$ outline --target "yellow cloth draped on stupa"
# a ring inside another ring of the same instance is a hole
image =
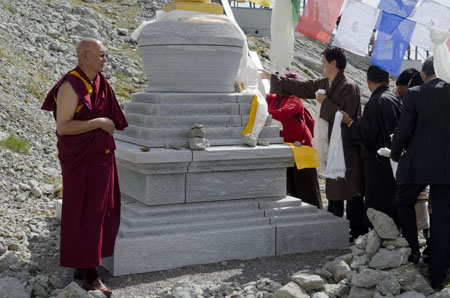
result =
[[[173,3],[169,4],[162,9],[167,12],[174,10],[186,10],[202,12],[214,14],[223,14],[223,7],[219,4],[212,4],[210,0],[175,0]]]

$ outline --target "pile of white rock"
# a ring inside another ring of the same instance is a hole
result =
[[[408,258],[411,252],[407,242],[400,234],[392,219],[385,214],[369,208],[368,217],[374,227],[370,232],[358,238],[350,248],[352,253],[340,256],[326,263],[323,267],[312,272],[302,271],[291,276],[290,281],[283,286],[279,283],[268,279],[262,279],[256,282],[251,282],[241,286],[236,283],[221,285],[214,287],[203,287],[187,282],[180,282],[167,292],[165,296],[174,298],[185,297],[193,298],[208,297],[289,298],[362,298],[427,298],[450,297],[450,289],[446,288],[439,292],[435,292],[431,287],[427,279],[421,274],[416,265],[408,262]]]

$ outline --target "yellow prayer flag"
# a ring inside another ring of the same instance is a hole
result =
[[[251,2],[267,7],[270,7],[272,0],[248,0]]]
[[[316,168],[320,166],[319,158],[317,150],[309,146],[303,145],[299,147],[294,146],[292,143],[284,143],[290,146],[293,150],[294,158],[297,169],[300,170],[306,168]]]

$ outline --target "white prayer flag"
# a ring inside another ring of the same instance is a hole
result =
[[[281,1],[275,1],[272,9],[271,26],[271,34],[270,57],[272,64],[272,72],[277,72],[284,73],[288,67],[290,67],[293,56],[293,44],[294,38],[292,12],[292,5],[290,0],[285,0]]]
[[[335,46],[343,48],[358,55],[364,56],[368,47],[372,33],[378,17],[379,11],[378,9],[354,0],[348,0],[346,5],[342,13],[341,20],[339,24],[333,44]]]
[[[410,42],[411,44],[422,48],[429,51],[433,51],[433,44],[430,38],[430,33],[429,29],[434,28],[447,31],[450,26],[450,7],[445,6],[436,2],[432,0],[422,0],[418,6],[413,13],[411,19],[417,23]]]

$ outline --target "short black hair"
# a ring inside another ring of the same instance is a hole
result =
[[[414,74],[419,72],[417,69],[413,68],[407,68],[409,69],[405,69],[397,78],[396,83],[397,86],[402,85],[403,85],[407,86]]]
[[[420,76],[420,72],[416,72],[411,78],[408,84],[408,88],[409,88],[420,85],[424,84],[424,82],[421,75]]]
[[[428,76],[434,75],[435,74],[434,65],[434,59],[432,55],[431,57],[429,57],[424,61],[422,65],[422,69],[421,71]]]
[[[367,73],[367,79],[372,82],[375,83],[386,83],[386,85],[389,81],[389,73],[384,70],[383,70],[377,66],[373,65],[372,65],[368,68]]]
[[[324,56],[328,63],[330,63],[335,60],[336,62],[336,67],[340,70],[344,70],[346,66],[347,62],[347,59],[344,50],[338,47],[333,47],[333,46],[325,49],[322,53],[323,57]]]

